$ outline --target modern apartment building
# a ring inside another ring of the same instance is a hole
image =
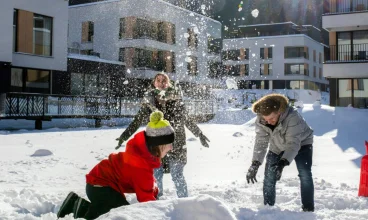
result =
[[[123,79],[114,85],[118,90],[123,91],[120,95],[128,95],[132,93],[142,93],[157,72],[165,71],[174,80],[178,81],[184,85],[213,85],[217,79],[210,78],[211,64],[220,62],[221,40],[221,24],[217,21],[173,5],[164,1],[138,0],[121,1],[117,0],[107,0],[98,2],[69,6],[69,27],[68,38],[69,60],[74,60],[79,67],[81,60],[90,61],[97,61],[101,63],[110,63],[123,66],[106,71],[119,72],[112,77]],[[105,81],[112,76],[107,76],[105,71],[94,71],[96,68],[77,68],[71,67],[71,94],[82,94],[86,92],[95,93],[107,88]]]
[[[351,105],[357,108],[368,108],[368,0],[324,0],[324,13],[322,17],[323,27],[329,31],[330,46],[326,56],[326,61],[324,64],[324,76],[327,77],[330,83],[330,106],[346,106]]]
[[[0,25],[2,32],[0,39],[0,93],[13,92],[47,93],[60,93],[62,86],[60,82],[67,69],[67,38],[68,16],[68,2],[61,0],[34,0],[30,1],[18,0],[2,1],[0,9],[1,18]]]
[[[233,32],[231,38],[223,40],[223,46],[222,57],[224,68],[224,74],[235,79],[238,83],[238,88],[243,89],[303,89],[324,91],[328,90],[328,82],[323,76],[324,44],[321,43],[321,30],[313,26],[307,25],[299,26],[289,21],[284,23],[263,24],[253,25],[241,26]]]

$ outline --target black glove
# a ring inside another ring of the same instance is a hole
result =
[[[116,138],[116,139],[118,142],[118,144],[115,148],[116,150],[120,148],[122,144],[125,140],[119,137],[120,138]]]
[[[258,169],[261,164],[259,161],[253,161],[252,164],[248,170],[246,177],[249,185],[250,181],[254,184],[254,181],[257,182],[256,177],[256,175],[258,171]]]
[[[272,170],[270,171],[276,172],[276,179],[278,182],[281,178],[282,172],[285,166],[288,166],[290,163],[285,159],[283,158],[281,159],[276,163],[272,165],[271,165],[270,169]]]
[[[207,142],[211,142],[210,141],[203,133],[200,133],[199,136],[201,144],[205,147],[209,148],[209,146]]]

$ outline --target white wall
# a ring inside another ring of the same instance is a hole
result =
[[[350,13],[342,14],[330,15],[326,15],[322,16],[322,27],[330,31],[344,31],[361,30],[368,29],[368,12],[361,12],[357,13]]]
[[[225,39],[223,42],[223,51],[228,50],[233,50],[243,48],[249,48],[249,60],[237,61],[224,61],[223,64],[228,65],[245,64],[249,64],[249,76],[237,77],[237,80],[306,80],[323,83],[327,83],[327,80],[319,79],[319,68],[323,68],[323,64],[319,64],[319,53],[322,53],[322,62],[323,60],[323,46],[318,42],[305,35],[283,35],[281,36],[277,36],[257,37],[247,38]],[[295,75],[291,76],[285,75],[285,63],[309,63],[309,76],[300,75],[296,76]],[[309,60],[303,58],[287,59],[284,58],[284,48],[289,46],[300,47],[307,46],[309,51]],[[272,63],[273,73],[268,76],[260,75],[260,63]],[[272,55],[272,59],[260,60],[260,48],[264,48],[266,47],[273,47]],[[313,77],[313,66],[316,66],[316,72],[317,78]],[[313,50],[316,50],[316,62],[313,61]]]
[[[111,1],[94,3],[69,7],[69,33],[68,44],[70,48],[74,42],[78,42],[82,49],[92,49],[96,52],[100,53],[100,57],[104,59],[117,61],[119,57],[119,48],[128,46],[133,47],[143,47],[145,46],[162,50],[169,50],[175,52],[176,58],[176,72],[173,77],[180,80],[186,81],[191,80],[186,75],[187,67],[185,59],[189,50],[187,46],[187,39],[184,35],[189,27],[198,27],[199,33],[198,32],[199,43],[197,51],[191,53],[197,57],[199,74],[198,78],[204,78],[207,74],[207,61],[211,59],[219,59],[219,57],[212,57],[207,54],[207,35],[221,38],[221,24],[214,20],[170,4],[163,1],[141,0],[117,1],[113,0]],[[176,30],[175,46],[147,39],[137,39],[131,40],[119,39],[119,23],[121,18],[129,16],[145,17],[149,20],[153,20],[166,21],[175,24]],[[81,27],[84,21],[94,21],[94,42],[89,44],[81,43]],[[132,74],[135,74],[133,69]]]
[[[1,1],[0,13],[1,17],[0,22],[0,27],[3,35],[0,38],[0,61],[11,62],[13,66],[56,70],[60,70],[62,71],[67,69],[67,37],[68,15],[68,2],[61,0],[34,0],[30,1],[24,0]],[[29,54],[17,53],[13,53],[13,9],[19,9],[29,11],[43,15],[53,17],[52,57],[47,57]]]
[[[325,74],[324,72],[325,77],[340,78],[368,78],[368,63],[332,63],[330,64],[324,64],[324,68]]]

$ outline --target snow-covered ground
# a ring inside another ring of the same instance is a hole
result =
[[[218,112],[214,120],[199,125],[211,141],[210,148],[203,148],[198,140],[187,130],[188,163],[185,169],[185,175],[188,183],[190,198],[177,199],[174,187],[169,174],[164,175],[164,195],[160,201],[139,203],[133,194],[128,194],[127,199],[133,205],[114,209],[99,219],[132,219],[136,220],[159,219],[198,219],[202,220],[253,219],[271,220],[280,219],[340,219],[359,220],[368,218],[368,198],[357,196],[359,184],[361,159],[365,152],[364,142],[368,137],[368,110],[343,107],[336,108],[323,105],[304,104],[299,110],[315,131],[313,171],[315,186],[315,201],[316,211],[312,213],[301,212],[300,191],[296,167],[294,162],[284,169],[282,179],[277,185],[276,205],[273,207],[263,206],[262,187],[264,164],[257,174],[258,184],[246,184],[246,172],[250,165],[254,141],[254,123],[255,115],[249,110],[230,109]],[[99,161],[115,150],[116,143],[115,139],[127,126],[94,128],[81,127],[77,128],[53,128],[51,123],[46,130],[38,131],[33,130],[33,121],[28,128],[26,122],[22,122],[26,129],[14,130],[0,130],[0,219],[41,219],[45,220],[56,219],[56,214],[67,193],[72,190],[85,198],[85,175]],[[10,121],[0,121],[0,129],[9,126]],[[64,219],[73,219],[71,214]],[[38,153],[40,149],[45,150]]]

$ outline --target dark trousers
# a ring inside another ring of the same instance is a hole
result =
[[[86,186],[86,193],[91,203],[85,216],[85,219],[94,219],[110,211],[111,209],[119,207],[125,205],[129,205],[129,204],[124,196],[110,187],[96,187],[92,185],[88,184]]]
[[[314,209],[314,186],[311,169],[312,164],[313,146],[311,145],[302,146],[294,160],[295,160],[299,175],[301,192],[301,197],[302,203],[304,208],[310,209]],[[275,164],[282,158],[283,152],[278,155],[270,151],[267,154],[264,180],[263,187],[264,204],[267,205],[271,205],[271,206],[275,204],[276,192],[275,188],[276,184],[276,172],[274,172],[270,169],[271,165]]]

